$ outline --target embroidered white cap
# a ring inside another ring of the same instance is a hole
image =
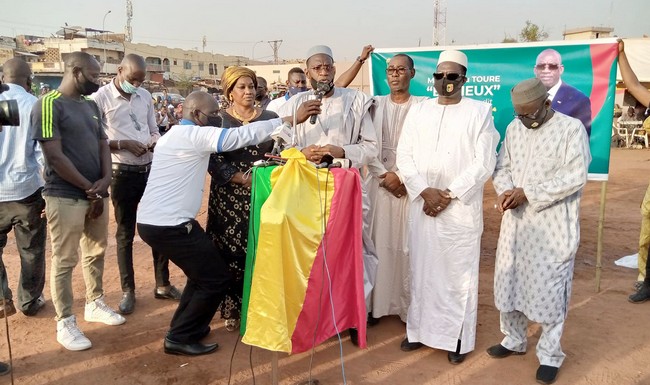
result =
[[[461,65],[468,69],[468,63],[467,56],[463,52],[455,50],[447,50],[440,53],[439,59],[437,65],[439,65],[444,62],[453,62]]]
[[[549,96],[546,88],[540,80],[536,78],[531,78],[523,81],[514,86],[511,91],[511,97],[513,104],[524,104],[532,102],[543,98]]]
[[[329,46],[321,45],[317,45],[312,47],[307,51],[307,54],[306,59],[308,60],[313,56],[317,54],[324,54],[328,56],[334,60],[332,51]]]

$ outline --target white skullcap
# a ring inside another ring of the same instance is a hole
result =
[[[440,53],[439,59],[437,65],[439,65],[444,62],[453,62],[461,65],[468,69],[468,63],[467,56],[463,52],[454,50],[447,50]]]
[[[328,46],[322,45],[317,45],[312,47],[307,51],[307,55],[306,59],[308,60],[313,56],[317,54],[324,54],[328,56],[334,60],[333,57],[332,51]]]

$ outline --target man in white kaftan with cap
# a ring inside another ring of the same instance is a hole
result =
[[[483,186],[493,171],[496,160],[496,147],[500,137],[493,124],[490,104],[462,97],[461,88],[466,81],[467,61],[466,55],[458,51],[444,51],[440,55],[433,83],[439,97],[412,106],[406,118],[397,150],[397,165],[401,172],[410,200],[411,303],[408,311],[407,336],[400,347],[407,352],[423,345],[448,351],[448,361],[453,364],[460,364],[468,353],[474,349],[478,298],[478,279],[481,235],[483,228],[482,212]]]
[[[413,60],[406,54],[397,54],[389,61],[386,73],[390,94],[383,96],[375,96],[371,114],[377,136],[379,155],[368,164],[369,173],[364,180],[371,203],[371,235],[378,258],[377,272],[372,297],[372,316],[378,318],[388,315],[399,315],[402,321],[406,322],[410,298],[410,272],[407,239],[408,229],[407,225],[409,202],[406,195],[406,190],[396,164],[396,149],[406,115],[411,106],[429,98],[411,95],[409,90],[411,79],[416,75]]]
[[[313,91],[300,93],[288,100],[279,110],[280,115],[295,108],[314,95],[316,91],[321,91],[321,114],[317,115],[315,123],[308,121],[294,126],[295,144],[303,153],[309,161],[319,164],[323,155],[330,155],[336,158],[345,158],[350,160],[352,167],[359,168],[369,163],[377,154],[377,141],[369,111],[373,100],[361,92],[346,88],[334,87],[335,66],[331,48],[319,44],[308,51],[306,64],[307,66],[306,75],[311,84]],[[363,213],[364,217],[363,242],[364,268],[364,288],[367,306],[374,282],[377,260],[369,231],[369,199],[364,191],[363,196]],[[357,346],[356,333],[351,329],[351,340]]]
[[[498,196],[497,207],[503,214],[496,255],[494,285],[495,303],[500,312],[501,331],[505,336],[501,343],[488,348],[488,355],[498,358],[525,353],[527,346],[527,326],[529,320],[540,323],[543,330],[536,348],[540,365],[536,376],[538,383],[549,384],[554,382],[565,356],[561,349],[560,342],[570,297],[574,262],[580,239],[579,215],[582,190],[587,180],[588,166],[590,161],[589,140],[583,125],[580,121],[553,110],[543,83],[537,79],[528,79],[516,85],[512,91],[512,98],[517,116],[507,128],[493,177],[493,184]]]

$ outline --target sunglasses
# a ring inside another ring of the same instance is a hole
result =
[[[451,81],[455,81],[464,77],[464,75],[462,74],[450,72],[448,73],[438,72],[433,73],[434,80],[441,80],[446,77],[447,79]]]
[[[538,117],[540,113],[546,106],[546,99],[541,106],[532,114],[520,114],[514,113],[514,117],[520,119],[525,118],[531,120],[536,120]]]
[[[549,63],[540,63],[542,64],[538,64],[535,66],[537,70],[542,70],[546,69],[554,71],[557,70],[560,66],[559,64]]]

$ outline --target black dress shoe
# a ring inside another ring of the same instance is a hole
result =
[[[8,364],[4,362],[0,362],[0,376],[3,376],[9,374],[11,371],[11,366]]]
[[[454,352],[448,351],[448,361],[452,364],[457,365],[463,362],[464,361],[467,354],[462,354]]]
[[[350,340],[354,346],[359,346],[359,342],[358,331],[356,328],[350,328],[349,330]]]
[[[513,351],[506,348],[500,344],[497,344],[487,349],[487,352],[490,357],[495,358],[503,358],[507,357],[511,355],[523,355],[526,353],[524,352]]]
[[[132,291],[127,291],[129,292],[124,292],[121,300],[118,306],[118,309],[121,314],[130,314],[134,311],[135,301],[136,301],[134,292]]]
[[[217,343],[208,344],[196,343],[185,344],[176,342],[165,338],[164,341],[164,352],[167,354],[180,355],[195,356],[207,354],[214,352],[219,348]]]
[[[163,299],[180,300],[182,292],[172,285],[164,287],[157,287],[154,291],[154,297],[157,299]]]
[[[409,342],[408,338],[406,338],[401,342],[400,349],[403,351],[407,352],[416,350],[424,346],[423,345],[423,344],[419,342]]]
[[[650,299],[650,285],[643,283],[642,285],[637,292],[633,294],[628,297],[629,302],[637,304],[645,302]]]
[[[558,372],[559,368],[551,366],[544,365],[540,365],[536,373],[536,378],[537,382],[541,384],[548,385],[554,383],[557,377]]]
[[[377,325],[380,321],[380,318],[377,318],[373,317],[371,311],[367,316],[367,326],[370,327]]]

